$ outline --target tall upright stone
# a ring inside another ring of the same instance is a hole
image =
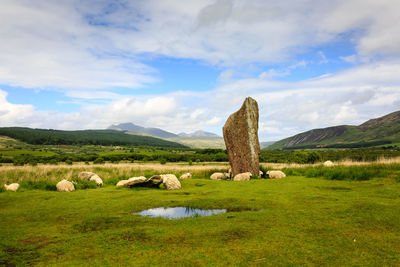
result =
[[[258,119],[259,121],[258,105],[256,101],[250,97],[247,97],[240,109],[236,112],[230,115],[223,127],[223,134],[228,156],[232,170],[233,177],[237,174],[246,172],[250,172],[254,175],[259,175],[259,160],[260,146],[258,136]]]

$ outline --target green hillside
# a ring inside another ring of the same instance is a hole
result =
[[[372,119],[358,126],[354,126],[344,125],[312,130],[305,132],[296,135],[279,141],[268,147],[267,149],[301,149],[324,148],[352,148],[373,147],[385,145],[386,146],[397,146],[400,142],[400,111],[397,111],[376,119]]]
[[[175,137],[166,139],[175,142],[180,143],[191,148],[198,149],[205,149],[209,148],[220,149],[225,149],[225,143],[223,138],[221,137]]]
[[[176,148],[187,148],[184,145],[154,137],[125,134],[124,132],[111,130],[93,130],[71,131],[52,130],[42,129],[36,129],[17,127],[5,127],[0,129],[0,135],[16,139],[30,144],[39,145],[120,145],[143,146]]]
[[[225,143],[223,138],[221,137],[187,137],[175,136],[177,137],[166,138],[162,138],[165,140],[177,143],[179,143],[190,148],[195,149],[205,149],[209,148],[220,149],[225,149]],[[128,131],[125,133],[132,135],[148,136],[152,136],[152,135],[145,133],[132,131]]]

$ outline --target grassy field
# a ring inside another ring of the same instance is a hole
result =
[[[0,265],[77,266],[115,266],[274,266],[278,265],[345,266],[400,266],[400,196],[399,163],[393,162],[352,166],[348,162],[330,171],[326,170],[322,175],[352,168],[359,170],[381,166],[374,176],[365,181],[335,180],[328,177],[309,178],[304,176],[314,168],[322,168],[316,165],[263,165],[268,168],[284,168],[293,174],[281,180],[257,179],[244,182],[222,181],[212,181],[206,178],[215,170],[226,170],[227,163],[201,165],[173,164],[135,164],[71,165],[23,167],[5,166],[0,167],[0,181],[38,182],[47,181],[53,183],[64,178],[72,179],[82,170],[96,171],[105,181],[104,188],[80,190],[70,193],[30,189],[25,185],[17,192],[0,192]],[[178,175],[188,171],[194,172],[194,179],[182,180],[182,190],[168,191],[161,189],[133,188],[116,188],[112,185],[117,179],[143,174],[148,176],[157,173],[174,173]],[[210,209],[228,208],[228,213],[211,216],[175,220],[141,217],[132,213],[153,207],[175,207],[179,206]]]

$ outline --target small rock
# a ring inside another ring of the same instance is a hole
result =
[[[126,186],[126,185],[128,181],[129,180],[120,180],[116,185],[117,187],[122,186]]]
[[[147,187],[154,187],[156,188],[160,186],[163,181],[163,178],[159,175],[154,175],[148,179],[147,180],[143,185]]]
[[[143,176],[139,176],[141,177],[133,177],[129,178],[126,184],[124,185],[128,187],[139,186],[143,183],[146,182],[147,178]]]

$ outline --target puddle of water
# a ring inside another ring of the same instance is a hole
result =
[[[167,208],[159,207],[161,208],[156,208],[144,210],[140,212],[134,213],[133,214],[144,216],[153,217],[161,217],[171,219],[178,219],[186,217],[192,217],[209,216],[213,215],[227,212],[227,210],[225,209],[210,209],[208,210],[191,208],[185,207],[181,207]]]

